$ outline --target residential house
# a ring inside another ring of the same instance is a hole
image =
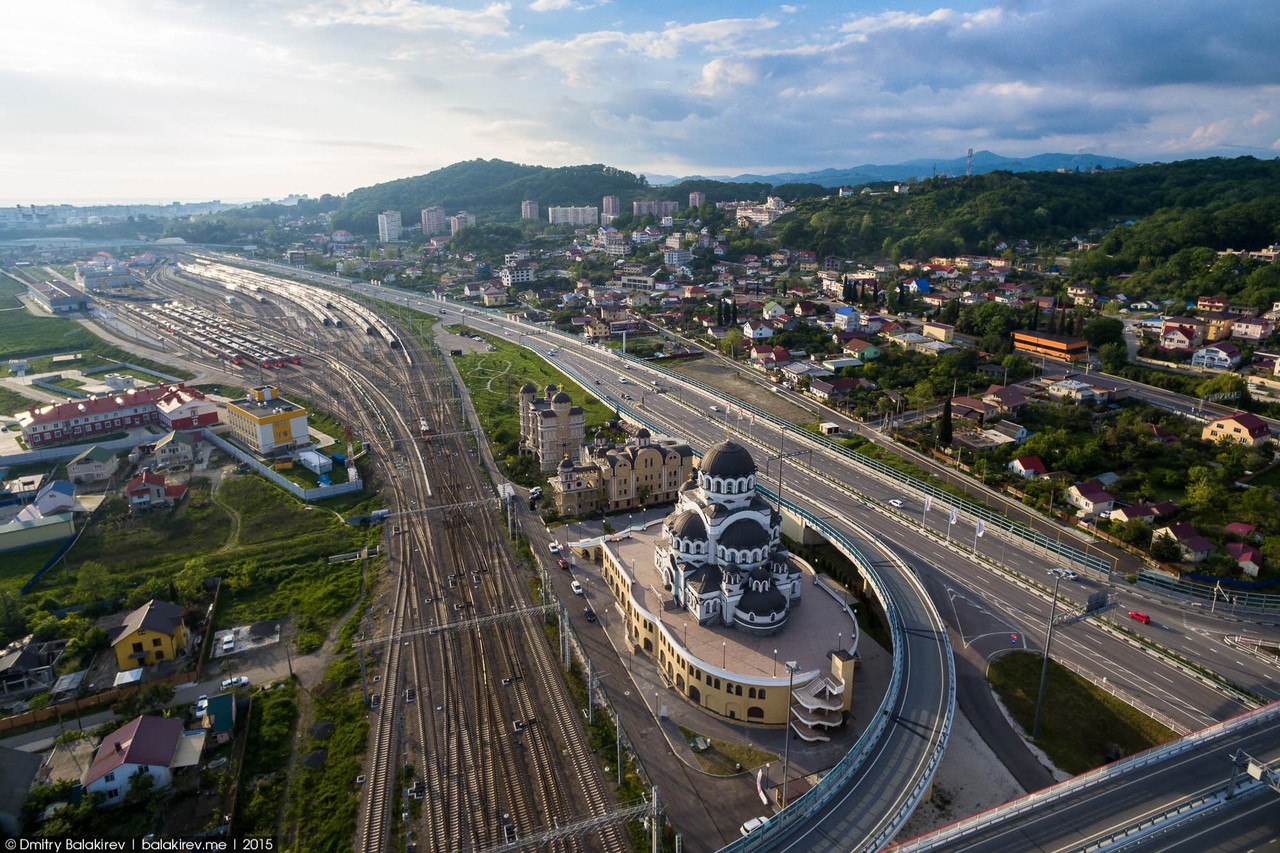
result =
[[[1206,346],[1196,351],[1191,359],[1191,366],[1217,370],[1229,370],[1239,365],[1241,358],[1241,353],[1235,345],[1224,342],[1220,342]]]
[[[843,331],[851,331],[861,329],[861,313],[856,309],[848,305],[838,307],[833,314],[834,327],[838,330]]]
[[[1181,351],[1190,351],[1199,343],[1201,339],[1194,328],[1187,326],[1170,326],[1163,330],[1160,337],[1160,346],[1166,350]]]
[[[1147,424],[1155,440],[1166,446],[1171,446],[1179,442],[1179,438],[1177,434],[1164,428],[1157,424],[1152,423]]]
[[[842,352],[858,358],[865,362],[880,357],[882,350],[873,343],[869,341],[855,338],[847,341],[842,346]]]
[[[1260,551],[1255,547],[1242,543],[1231,542],[1226,545],[1226,550],[1229,556],[1235,561],[1242,572],[1252,577],[1257,577],[1262,563],[1262,556]]]
[[[14,518],[19,521],[37,520],[82,509],[76,499],[76,490],[73,484],[64,480],[51,480],[40,488],[32,502],[24,507]]]
[[[772,323],[767,321],[761,321],[751,320],[744,323],[742,329],[745,338],[752,341],[757,341],[764,340],[773,336],[774,332],[774,328]]]
[[[0,650],[0,697],[49,690],[57,678],[54,668],[66,645],[67,640],[37,641],[32,634],[20,639],[14,640]]]
[[[175,430],[167,434],[154,445],[153,453],[158,467],[163,467],[180,464],[189,465],[193,463],[196,457],[199,440],[198,433],[180,432]]]
[[[1223,296],[1201,296],[1197,298],[1196,306],[1196,310],[1203,312],[1218,312],[1225,311],[1228,304],[1227,298]]]
[[[487,307],[501,306],[507,304],[508,298],[506,289],[499,287],[489,287],[484,289],[481,295],[483,305]]]
[[[834,371],[820,363],[810,362],[794,361],[782,366],[781,370],[783,381],[788,387],[795,388],[801,385],[806,377],[811,382],[815,379],[824,379],[834,376]]]
[[[126,486],[125,491],[131,510],[173,506],[185,496],[188,487],[181,484],[167,484],[164,475],[149,471],[143,471],[132,478]]]
[[[1059,399],[1068,399],[1075,403],[1097,403],[1104,402],[1108,395],[1107,391],[1073,378],[1066,378],[1049,384],[1046,390],[1049,395]]]
[[[944,323],[927,321],[923,325],[923,334],[928,337],[948,343],[953,342],[955,331],[954,326]]]
[[[159,423],[170,430],[193,430],[213,425],[219,422],[218,406],[201,392],[195,389],[180,385],[171,387],[166,394],[156,401],[156,410]]]
[[[829,379],[812,379],[810,386],[809,393],[816,398],[829,405],[838,406],[844,403],[850,395],[858,391],[875,389],[876,384],[862,377],[837,377]]]
[[[1192,524],[1183,522],[1156,529],[1153,533],[1153,541],[1162,538],[1170,539],[1179,547],[1184,561],[1194,563],[1201,562],[1208,558],[1215,548],[1214,544],[1199,534]]]
[[[154,789],[163,789],[172,784],[173,770],[198,765],[205,737],[203,731],[194,736],[185,736],[181,719],[152,716],[140,716],[108,735],[99,747],[92,763],[80,780],[86,793],[102,793],[107,805],[121,803],[129,790],[131,778],[139,772],[151,776]]]
[[[816,315],[817,311],[815,303],[808,300],[801,300],[796,303],[793,312],[796,317],[811,317]]]
[[[1032,455],[1015,458],[1007,465],[1008,470],[1025,479],[1030,479],[1040,476],[1045,476],[1048,472],[1046,465],[1039,456]]]
[[[1096,481],[1091,480],[1071,486],[1066,493],[1066,501],[1076,507],[1086,516],[1093,516],[1112,510],[1114,506],[1115,498]]]
[[[213,738],[213,742],[218,745],[226,744],[232,740],[236,716],[236,706],[235,695],[230,692],[224,692],[210,697],[206,703],[205,710],[199,721],[200,726]]]
[[[763,319],[772,321],[784,317],[787,312],[785,308],[777,302],[773,300],[766,302],[761,312]]]
[[[101,447],[94,446],[78,454],[67,463],[67,475],[70,481],[77,484],[87,484],[107,481],[115,474],[119,467],[119,458],[116,453]]]
[[[997,443],[1012,443],[1021,444],[1028,438],[1029,432],[1025,426],[1006,420],[1001,420],[985,430],[983,434]]]
[[[1261,537],[1257,534],[1255,525],[1239,522],[1233,522],[1224,526],[1224,532],[1245,539],[1252,539],[1259,542]]]
[[[991,385],[981,398],[985,403],[996,407],[1000,414],[1015,414],[1020,411],[1026,406],[1028,399],[1022,388],[1018,386],[1009,386]]]
[[[1075,284],[1069,286],[1067,290],[1067,294],[1075,306],[1091,306],[1094,304],[1096,297],[1091,287],[1086,285]]]
[[[1211,421],[1203,428],[1201,438],[1204,440],[1217,442],[1228,441],[1256,448],[1271,438],[1271,434],[1267,424],[1255,414],[1244,412],[1238,412],[1233,414],[1219,417]]]
[[[1271,335],[1275,328],[1274,321],[1260,317],[1251,317],[1236,320],[1232,325],[1231,337],[1236,340],[1240,340],[1250,343],[1260,343],[1264,341]]]
[[[1238,317],[1231,313],[1224,311],[1222,312],[1209,312],[1201,314],[1199,319],[1205,324],[1204,341],[1217,341],[1225,339],[1231,335],[1234,324]]]
[[[122,624],[108,631],[108,637],[115,654],[118,667],[122,671],[175,659],[186,652],[189,636],[183,618],[182,607],[168,602],[153,599],[125,616]]]
[[[951,399],[951,409],[953,419],[974,422],[980,429],[987,420],[997,415],[996,407],[990,406],[979,399],[968,396],[956,396]]]

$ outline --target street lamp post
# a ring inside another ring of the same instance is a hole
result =
[[[1063,575],[1059,573],[1055,573],[1055,580],[1050,614],[1048,623],[1041,675],[1032,732],[1033,742],[1038,736],[1038,732],[1041,716],[1042,704],[1046,683],[1048,664],[1058,597],[1058,588]]]
[[[773,676],[776,677],[776,658],[778,651],[776,648],[773,651]]]
[[[788,700],[786,710],[786,718],[784,730],[784,768],[782,782],[782,799],[781,806],[783,810],[788,806],[787,793],[787,788],[789,769],[789,746],[791,738],[791,732],[790,719],[792,712],[793,691],[794,675],[798,668],[798,661],[791,660],[784,663],[789,673],[788,692]]]

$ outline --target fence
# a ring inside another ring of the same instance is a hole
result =
[[[221,450],[253,468],[271,482],[290,492],[304,502],[309,502],[363,490],[363,482],[356,476],[345,483],[306,488],[288,479],[264,464],[251,454],[232,445],[207,429],[202,431],[204,437]]]
[[[1143,570],[1138,573],[1138,584],[1145,587],[1194,599],[1201,602],[1209,602],[1212,610],[1229,608],[1233,614],[1239,610],[1256,612],[1280,610],[1280,594],[1269,594],[1256,592],[1219,590],[1216,585],[1209,585],[1181,579],[1172,578],[1153,571]]]
[[[133,449],[139,445],[156,440],[157,436],[156,435],[135,436],[94,443],[84,443],[37,450],[31,450],[18,454],[0,455],[0,465],[12,466],[32,464],[47,461],[69,458],[78,454],[91,447],[98,447],[109,450]]]

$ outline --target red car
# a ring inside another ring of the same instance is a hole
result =
[[[557,559],[557,564],[560,569],[566,570],[570,569],[570,563],[565,557],[561,557]]]
[[[1149,624],[1151,620],[1148,614],[1140,611],[1129,611],[1128,616],[1133,619],[1144,624]]]

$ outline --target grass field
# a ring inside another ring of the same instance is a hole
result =
[[[192,378],[194,374],[183,369],[158,363],[127,352],[100,339],[74,320],[58,317],[41,317],[30,315],[18,297],[26,288],[6,276],[0,276],[0,361],[15,358],[45,355],[56,352],[83,352],[85,356],[73,365],[77,370],[123,361],[181,378]],[[33,359],[29,372],[41,372],[56,368],[43,358]],[[3,364],[0,368],[7,376],[8,366]]]
[[[494,449],[495,457],[513,479],[522,482],[526,479],[516,471],[516,452],[519,441],[519,389],[527,382],[532,382],[540,391],[548,384],[560,385],[571,396],[574,405],[582,406],[585,414],[586,436],[590,437],[598,427],[617,417],[617,413],[591,396],[580,386],[529,351],[499,338],[487,337],[495,351],[454,357],[460,374],[467,385],[477,414]]]
[[[287,772],[298,711],[296,685],[290,681],[284,681],[268,689],[254,694],[250,728],[240,776],[241,794],[237,804],[237,830],[249,837],[276,837],[279,811],[286,788]]]
[[[745,770],[752,770],[765,764],[780,759],[776,754],[747,745],[732,743],[715,738],[707,737],[709,745],[705,750],[694,752],[695,757],[704,771],[715,775],[724,776],[734,775]],[[705,736],[681,725],[680,730],[686,742],[692,746],[696,738]]]
[[[10,415],[24,410],[30,406],[39,403],[35,398],[31,398],[5,387],[0,387],[0,415]]]
[[[1096,687],[1055,662],[1050,661],[1039,736],[1035,742],[1059,768],[1073,774],[1085,772],[1116,758],[1133,754],[1176,738],[1177,734],[1129,705]],[[1029,734],[1033,726],[1035,705],[1041,671],[1041,656],[1028,652],[1012,652],[999,657],[991,664],[988,675],[994,689],[1019,725]]]
[[[347,526],[325,506],[307,506],[264,480],[250,475],[226,478],[217,494],[211,495],[205,482],[194,480],[188,500],[175,512],[157,511],[138,518],[130,517],[122,497],[114,497],[100,510],[96,521],[67,556],[68,571],[51,571],[29,595],[43,610],[78,604],[76,586],[77,568],[90,559],[106,566],[117,596],[127,600],[145,595],[167,596],[169,581],[192,562],[202,577],[222,576],[225,584],[217,618],[218,627],[293,616],[299,649],[304,653],[320,646],[331,623],[354,603],[360,586],[360,562],[328,564],[327,557],[360,549],[372,534],[364,529]],[[16,589],[52,555],[48,549],[32,549],[7,555],[0,573],[0,585]],[[376,508],[377,498],[365,496],[358,509]]]

